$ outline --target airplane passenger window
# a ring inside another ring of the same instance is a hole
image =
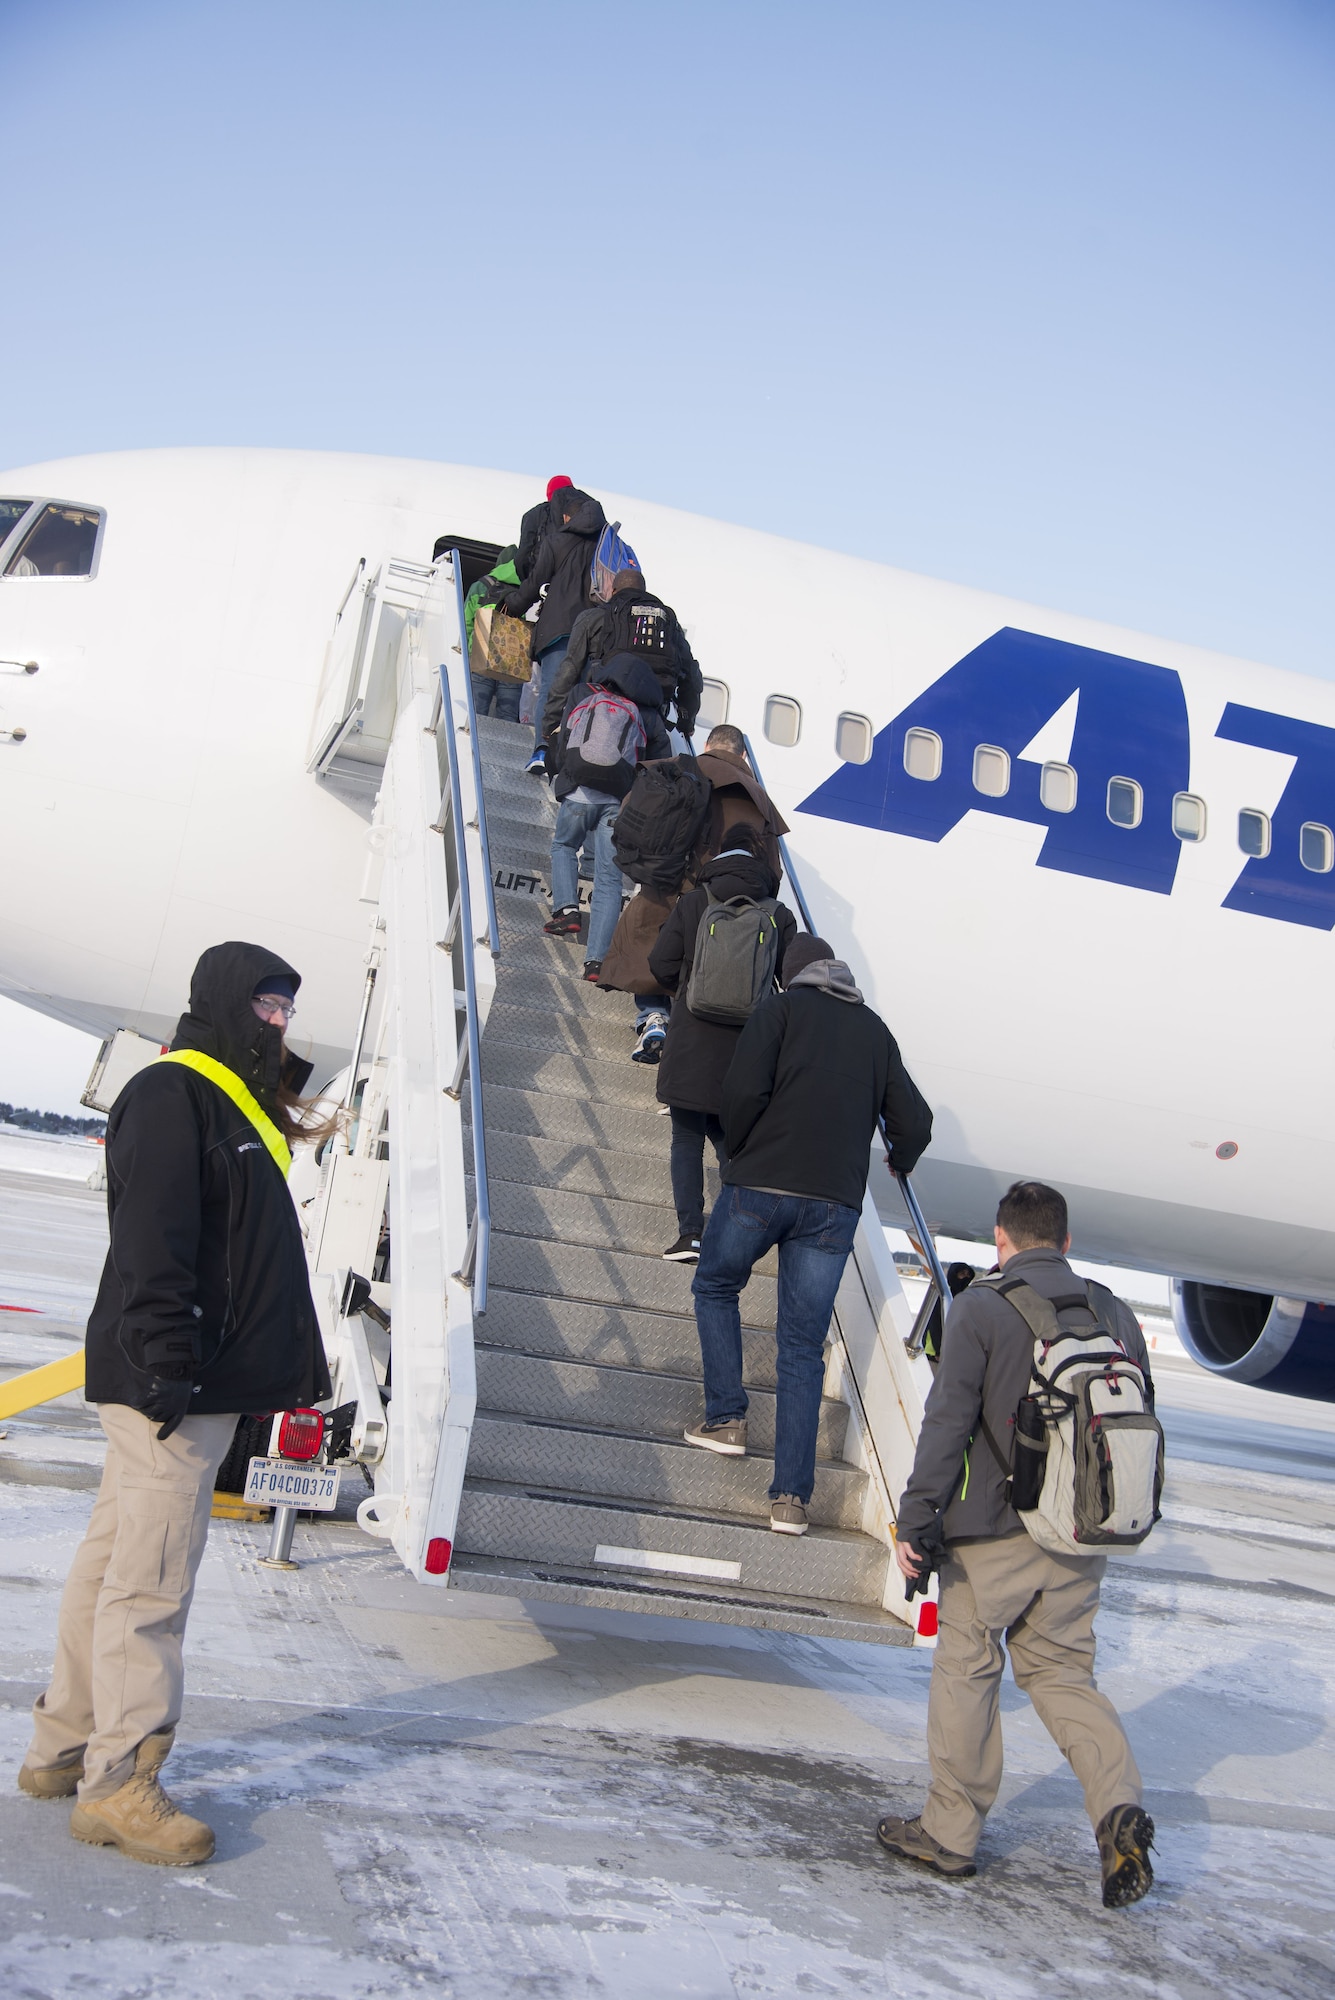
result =
[[[1042,765],[1040,776],[1040,802],[1047,810],[1068,813],[1074,810],[1077,800],[1077,775],[1073,767],[1066,763],[1047,762]]]
[[[6,539],[33,504],[31,500],[0,498],[0,544]]]
[[[903,763],[906,774],[921,781],[934,781],[940,776],[943,756],[943,741],[936,732],[914,726],[906,732],[903,750]]]
[[[862,765],[871,760],[873,744],[873,734],[871,722],[863,716],[843,712],[837,719],[835,741],[836,754],[844,761]]]
[[[793,747],[799,739],[801,724],[801,709],[799,704],[789,697],[772,696],[767,699],[764,714],[764,733],[767,740],[781,747]]]
[[[1331,829],[1319,823],[1308,822],[1303,824],[1300,830],[1300,858],[1302,866],[1310,872],[1330,872],[1335,862],[1335,837]]]
[[[730,698],[728,686],[720,680],[705,678],[702,683],[702,694],[697,718],[700,725],[706,732],[727,720]]]
[[[1207,820],[1206,807],[1202,799],[1188,793],[1177,793],[1172,801],[1172,832],[1181,841],[1195,843],[1205,838]]]
[[[100,525],[103,517],[97,509],[51,503],[44,507],[6,567],[5,577],[86,577],[92,574]]]
[[[1252,858],[1266,858],[1270,852],[1271,842],[1271,826],[1269,816],[1263,812],[1253,809],[1243,809],[1238,815],[1238,843],[1242,852]]]
[[[1140,824],[1143,808],[1143,796],[1141,787],[1136,781],[1121,777],[1114,777],[1109,780],[1107,791],[1107,816],[1114,824],[1132,830]]]
[[[985,796],[1002,798],[1008,792],[1010,784],[1010,756],[1004,749],[990,745],[979,745],[974,752],[972,778],[974,788]]]

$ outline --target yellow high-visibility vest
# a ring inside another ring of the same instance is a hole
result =
[[[292,1154],[282,1134],[238,1076],[218,1060],[194,1050],[169,1051],[158,1060],[183,1065],[208,1078],[228,1097],[251,1124],[286,1179],[292,1162]]]

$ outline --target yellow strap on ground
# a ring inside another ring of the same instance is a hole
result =
[[[63,1395],[83,1385],[85,1378],[85,1356],[83,1348],[75,1353],[12,1378],[0,1385],[0,1420],[14,1416],[30,1408]]]
[[[205,1076],[223,1091],[253,1126],[285,1178],[290,1170],[292,1155],[279,1130],[237,1075],[214,1058],[192,1050],[180,1050],[166,1053],[158,1060],[183,1065]]]

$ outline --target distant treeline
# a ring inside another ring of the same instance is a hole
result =
[[[13,1106],[0,1100],[0,1124],[7,1124],[34,1131],[58,1135],[101,1137],[106,1131],[106,1120],[95,1117],[77,1117]]]

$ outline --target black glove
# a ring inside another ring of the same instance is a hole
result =
[[[151,1380],[148,1392],[140,1406],[143,1414],[151,1421],[160,1424],[157,1434],[159,1441],[164,1441],[173,1434],[190,1410],[194,1389],[191,1379],[173,1380],[155,1374]]]

